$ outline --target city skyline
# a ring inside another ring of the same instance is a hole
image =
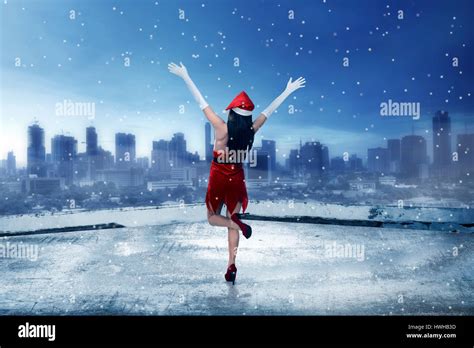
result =
[[[285,103],[258,135],[257,139],[275,139],[281,154],[288,153],[300,139],[319,141],[331,147],[334,155],[350,150],[364,157],[366,148],[360,146],[362,138],[366,147],[385,146],[385,139],[401,137],[415,127],[415,133],[427,137],[427,145],[431,152],[432,115],[438,110],[449,109],[454,134],[472,132],[474,107],[472,97],[472,44],[469,35],[473,30],[469,15],[474,9],[473,2],[420,1],[415,4],[395,5],[366,0],[353,4],[343,1],[307,2],[303,1],[253,2],[243,7],[230,1],[209,1],[184,3],[179,6],[171,1],[142,1],[138,3],[123,1],[106,1],[95,4],[93,12],[83,3],[75,0],[65,3],[5,2],[1,4],[2,18],[1,85],[2,89],[0,155],[3,159],[11,149],[16,152],[19,165],[26,165],[26,148],[19,135],[35,118],[44,125],[47,139],[66,130],[77,139],[82,139],[82,129],[92,124],[101,130],[101,143],[107,149],[114,147],[114,133],[131,132],[137,137],[137,156],[148,156],[150,142],[184,130],[190,150],[205,154],[201,132],[192,132],[187,129],[203,129],[205,119],[184,87],[170,75],[165,68],[168,61],[183,61],[201,90],[215,110],[220,112],[238,92],[245,89],[256,104],[255,117],[284,87],[289,76],[304,75],[308,82],[304,92]],[[421,117],[417,120],[407,117],[384,117],[380,115],[380,104],[390,100],[397,102],[416,102],[421,104]],[[70,115],[57,108],[65,101],[93,104],[93,115]],[[210,21],[206,20],[216,9],[221,14]],[[77,146],[83,151],[82,140]]]
[[[407,167],[411,165],[425,164],[432,167],[434,173],[446,171],[453,161],[457,161],[459,157],[471,156],[472,141],[469,137],[474,137],[474,133],[465,133],[455,134],[451,133],[451,119],[447,111],[437,111],[432,119],[433,127],[433,156],[430,156],[426,138],[420,135],[410,134],[405,135],[398,139],[386,139],[386,147],[379,146],[374,148],[367,147],[366,155],[346,152],[341,156],[332,154],[328,146],[318,141],[300,141],[299,148],[292,148],[284,163],[279,163],[285,167],[289,167],[295,159],[290,157],[311,150],[304,150],[305,146],[318,144],[323,152],[319,155],[321,163],[311,165],[318,171],[329,169],[337,171],[347,167],[351,170],[353,166],[361,167],[365,164],[369,172],[390,173],[405,173],[411,171]],[[172,146],[183,153],[190,153],[182,156],[192,156],[192,161],[210,161],[212,156],[211,127],[209,123],[204,124],[204,148],[208,150],[205,154],[194,153],[188,152],[185,134],[181,132],[175,133],[170,141],[163,139],[153,140],[151,148],[147,156],[139,157],[136,153],[136,138],[134,134],[128,133],[115,133],[115,151],[108,151],[102,147],[96,128],[91,126],[85,128],[86,138],[86,147],[84,152],[78,151],[78,140],[71,136],[61,135],[54,135],[50,142],[46,141],[44,129],[37,122],[28,127],[28,153],[30,173],[46,177],[45,168],[38,167],[38,162],[45,162],[50,155],[52,161],[61,162],[77,156],[95,156],[108,153],[117,169],[126,169],[137,163],[142,166],[146,162],[145,168],[154,168],[160,161],[160,167],[164,164],[160,150],[168,151],[168,147]],[[269,139],[262,139],[260,146],[253,146],[257,150],[272,155],[267,170],[273,173],[276,169],[276,153],[278,152],[277,141]],[[419,152],[416,158],[409,163],[403,163],[401,153]],[[14,163],[15,168],[22,166],[17,164],[15,152],[9,151],[6,159],[2,159],[4,163]],[[421,141],[423,148],[416,151],[417,145]],[[51,142],[51,151],[46,151],[46,145]],[[355,160],[360,160],[360,165],[351,162]],[[178,163],[181,159],[175,158],[173,162]],[[450,151],[454,143],[453,152]],[[342,164],[337,164],[340,159]]]
[[[435,142],[429,140],[433,133],[425,132],[425,134],[418,134],[412,129],[412,134],[403,134],[398,138],[383,138],[384,143],[377,144],[379,146],[372,147],[365,145],[365,150],[361,153],[346,151],[342,153],[335,153],[329,152],[329,159],[333,159],[339,157],[356,155],[357,157],[362,159],[364,164],[370,167],[370,158],[369,151],[375,149],[384,149],[383,146],[386,145],[385,151],[389,146],[390,141],[396,140],[400,141],[404,136],[415,135],[422,136],[427,144],[427,148],[428,164],[432,164],[436,167],[436,159],[434,155]],[[449,117],[447,111],[437,111],[432,118],[433,126],[433,131],[435,128],[435,120],[444,114],[448,119],[449,130],[444,134],[449,135],[449,139],[444,137],[444,165],[450,161],[452,153],[451,148],[454,150],[457,146],[457,135],[471,134],[466,127],[464,132],[455,133],[451,131],[451,117]],[[45,141],[45,154],[53,154],[53,146],[46,146],[55,142],[52,140],[58,137],[73,138],[76,142],[76,153],[89,153],[87,146],[87,140],[90,135],[87,130],[94,129],[94,142],[98,142],[99,134],[95,126],[89,126],[85,128],[86,135],[81,139],[65,134],[56,134],[50,137],[51,142]],[[126,135],[133,137],[133,158],[145,157],[151,160],[152,156],[153,144],[164,139],[153,139],[147,151],[138,153],[136,150],[136,139],[135,134],[125,131],[114,134],[114,141],[112,146],[106,147],[102,146],[102,140],[100,144],[101,149],[112,152],[115,158],[118,152],[117,143],[117,136]],[[277,154],[275,159],[271,160],[277,162],[281,165],[285,166],[292,150],[294,150],[297,143],[292,144],[287,153],[279,153],[278,142],[273,139],[265,139],[261,137],[261,146],[268,141],[273,142]],[[207,141],[213,139],[213,133],[212,128],[207,121],[204,125],[204,137],[202,137],[203,147],[205,150]],[[27,163],[22,163],[18,161],[18,154],[13,151],[9,150],[5,157],[0,157],[0,160],[4,160],[11,152],[15,155],[17,167],[26,167]],[[201,160],[208,160],[210,152],[204,150],[203,153],[195,151]],[[314,142],[319,142],[328,147],[328,145],[318,139],[303,139],[299,138],[299,143]],[[37,121],[29,125],[38,125],[42,130],[44,139],[47,139],[45,129]],[[186,139],[186,133],[182,132],[177,132],[171,136],[182,133]],[[446,141],[450,145],[446,149]],[[82,147],[77,145],[82,143]],[[272,164],[273,169],[276,164]]]
[[[86,152],[78,152],[78,139],[61,134],[53,136],[50,140],[45,138],[45,131],[37,122],[28,127],[28,168],[17,168],[15,154],[9,151],[7,158],[0,161],[0,175],[3,187],[26,194],[48,194],[78,188],[109,184],[118,189],[129,188],[146,188],[149,192],[167,189],[189,188],[196,189],[205,188],[211,160],[210,125],[206,124],[202,132],[204,136],[204,148],[208,150],[203,161],[198,153],[189,151],[184,133],[174,133],[170,140],[162,139],[153,141],[150,156],[138,157],[136,151],[136,136],[131,133],[116,133],[114,154],[101,146],[101,139],[95,127],[86,127]],[[353,191],[368,190],[372,192],[380,185],[399,186],[428,183],[435,184],[441,179],[448,185],[469,184],[471,173],[474,169],[474,133],[456,134],[451,133],[451,119],[447,111],[439,111],[432,117],[433,135],[433,160],[428,154],[427,139],[421,135],[407,134],[398,139],[387,139],[383,147],[367,148],[366,167],[362,156],[347,152],[341,156],[333,155],[330,146],[318,141],[300,141],[299,146],[292,149],[283,166],[277,165],[276,158],[278,148],[276,140],[263,139],[260,146],[254,146],[249,157],[254,157],[245,166],[245,179],[251,187],[259,187],[311,185],[340,186],[342,180]],[[45,151],[47,143],[51,143],[51,152]]]

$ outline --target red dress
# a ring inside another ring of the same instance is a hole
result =
[[[213,212],[218,212],[219,207],[225,204],[230,212],[233,212],[238,202],[242,202],[242,209],[244,213],[248,203],[248,198],[245,183],[245,177],[243,167],[241,163],[219,163],[215,160],[213,160],[211,164],[206,197],[206,204],[209,210]],[[219,152],[215,151],[213,153],[215,159],[219,156]]]

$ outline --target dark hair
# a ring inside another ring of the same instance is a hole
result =
[[[254,139],[254,134],[252,118],[251,116],[243,116],[238,114],[231,109],[229,112],[227,124],[228,132],[228,141],[227,145],[230,150],[249,150],[252,148]]]

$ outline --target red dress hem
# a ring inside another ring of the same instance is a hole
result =
[[[239,202],[242,204],[242,211],[245,212],[248,204],[248,197],[245,182],[245,177],[243,167],[241,163],[219,163],[212,160],[206,196],[206,205],[209,210],[215,213],[224,203],[230,212],[234,212],[235,208]],[[214,153],[214,157],[217,158],[218,154],[215,150]]]

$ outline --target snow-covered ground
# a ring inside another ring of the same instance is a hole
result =
[[[223,278],[227,257],[225,229],[210,226],[205,222],[191,221],[134,227],[131,219],[128,228],[6,237],[0,238],[0,245],[21,246],[38,246],[38,252],[35,259],[5,258],[0,260],[2,283],[0,290],[0,314],[57,315],[75,314],[174,315],[263,315],[284,314],[321,315],[360,314],[391,315],[438,314],[457,315],[474,314],[474,271],[473,234],[426,231],[252,221],[254,235],[248,240],[242,238],[238,256],[236,286],[228,285]],[[87,223],[104,218],[118,222],[128,214],[119,217],[109,212],[83,214]],[[160,221],[160,210],[145,210],[132,216],[141,216],[141,224]],[[183,219],[191,219],[194,213],[202,220],[201,211],[180,212]]]
[[[68,211],[52,214],[47,213],[40,215],[31,214],[19,215],[13,215],[0,217],[0,231],[5,232],[34,231],[32,230],[78,226],[100,224],[114,222],[129,227],[133,227],[166,224],[176,222],[191,222],[204,221],[207,219],[205,205],[176,205],[176,206],[111,209],[91,211],[85,211],[81,210],[73,211]]]
[[[71,211],[52,214],[34,215],[36,214],[6,216],[0,217],[0,232],[7,232],[30,231],[39,229],[58,228],[71,226],[90,225],[114,222],[129,227],[147,226],[175,222],[198,222],[206,220],[206,209],[204,204],[193,204],[158,207],[144,207],[115,209],[91,211]],[[260,202],[250,202],[248,212],[253,215],[276,216],[314,216],[326,218],[367,220],[372,214],[371,209],[377,208],[379,213],[373,220],[446,222],[469,223],[474,223],[474,209],[468,208],[420,208],[405,206],[405,208],[392,207],[354,206],[348,206],[336,204],[325,204],[311,201],[305,202],[281,201],[274,202],[270,201],[262,201]]]
[[[223,279],[226,263],[226,230],[207,225],[205,205],[130,208],[94,211],[73,211],[40,215],[0,216],[0,231],[12,235],[0,238],[0,272],[2,279],[0,290],[0,314],[144,314],[161,315],[188,314],[192,315],[317,314],[382,314],[474,314],[474,260],[472,227],[466,233],[349,226],[253,221],[254,234],[249,241],[242,238],[238,264],[238,279],[235,286],[228,285]],[[265,202],[251,202],[248,212],[254,215],[273,217],[312,216],[336,219],[451,222],[473,222],[472,209],[376,207],[378,212],[374,218],[372,206],[349,206],[311,202]],[[100,224],[112,222],[126,226],[118,229],[15,235],[16,232]],[[5,252],[11,248],[31,250],[27,258]]]

